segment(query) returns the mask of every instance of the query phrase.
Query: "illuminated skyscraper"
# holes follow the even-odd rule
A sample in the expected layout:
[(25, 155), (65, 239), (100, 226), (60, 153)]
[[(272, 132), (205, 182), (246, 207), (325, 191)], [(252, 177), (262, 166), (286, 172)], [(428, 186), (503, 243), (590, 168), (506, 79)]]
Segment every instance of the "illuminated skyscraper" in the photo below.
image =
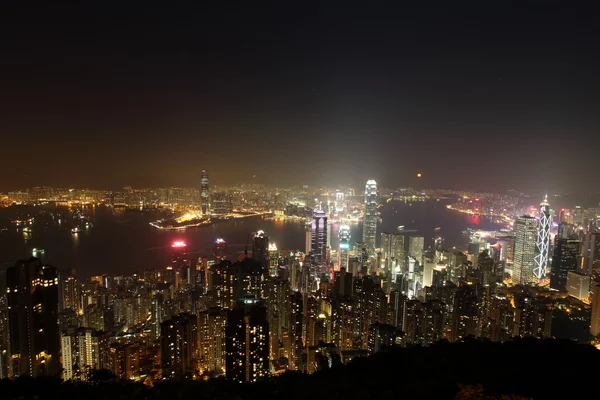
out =
[(264, 231), (260, 230), (254, 234), (253, 238), (252, 247), (252, 258), (261, 264), (263, 269), (267, 270), (269, 266), (269, 238)]
[(562, 238), (555, 238), (554, 249), (552, 260), (551, 276), (550, 283), (551, 288), (559, 290), (566, 290), (567, 278), (568, 272), (577, 270), (577, 266), (580, 243), (578, 240)]
[(10, 349), (13, 376), (22, 375), (28, 375), (34, 377), (42, 375), (52, 375), (58, 373), (60, 366), (59, 352), (60, 348), (60, 339), (58, 321), (59, 292), (58, 287), (58, 273), (56, 268), (42, 265), (39, 259), (33, 258), (27, 260), (21, 260), (13, 267), (8, 268), (6, 272)]
[(223, 239), (218, 237), (215, 241), (214, 250), (214, 254), (215, 260), (220, 261), (227, 258), (228, 254), (227, 246), (227, 242)]
[(347, 225), (341, 225), (339, 228), (338, 238), (339, 236), (339, 269), (344, 268), (348, 269), (348, 258), (350, 247), (350, 227)]
[(163, 378), (190, 378), (194, 373), (197, 366), (197, 358), (196, 358), (198, 343), (197, 318), (195, 315), (184, 313), (161, 323), (161, 351), (162, 373)]
[(408, 251), (408, 255), (412, 257), (421, 265), (423, 265), (424, 238), (423, 236), (410, 236), (409, 239)]
[(386, 291), (388, 292), (392, 290), (391, 283), (396, 281), (396, 274), (403, 274), (406, 272), (405, 263), (404, 238), (403, 234), (397, 233), (381, 233), (382, 266), (386, 279)]
[(527, 284), (538, 283), (534, 274), (535, 262), (537, 226), (537, 219), (531, 216), (524, 215), (516, 219), (516, 232), (514, 256), (513, 273), (512, 280), (514, 284)]
[(336, 213), (339, 214), (343, 213), (344, 209), (344, 193), (339, 191), (336, 191), (335, 210)]
[(314, 210), (311, 228), (311, 243), (312, 263), (316, 277), (319, 277), (322, 267), (326, 263), (327, 249), (327, 214), (321, 210)]
[(592, 291), (593, 292), (592, 299), (592, 309), (591, 318), (590, 333), (595, 337), (600, 336), (600, 283), (594, 283)]
[(75, 269), (71, 269), (64, 273), (64, 277), (61, 277), (62, 295), (62, 310), (72, 310), (76, 312), (76, 313), (80, 313), (81, 309), (81, 304), (79, 300), (80, 296), (80, 286), (79, 282), (76, 277)]
[(275, 243), (269, 243), (268, 251), (269, 255), (269, 275), (273, 277), (277, 276), (277, 272), (279, 264), (279, 252)]
[(376, 241), (376, 235), (378, 218), (377, 207), (378, 204), (377, 187), (376, 181), (370, 180), (366, 182), (365, 193), (364, 207), (363, 230), (363, 242), (367, 252), (371, 257), (375, 255)]
[(208, 174), (207, 170), (202, 170), (201, 183), (201, 190), (200, 194), (201, 198), (201, 211), (203, 216), (210, 214), (209, 203), (209, 185)]
[(236, 382), (254, 382), (269, 375), (269, 327), (266, 309), (262, 300), (252, 297), (246, 297), (237, 302), (236, 308), (228, 313), (226, 329), (226, 374), (227, 378)]
[(584, 237), (582, 245), (582, 273), (586, 275), (592, 275), (595, 267), (598, 265), (600, 258), (600, 233), (596, 232), (587, 232)]
[(540, 205), (540, 218), (537, 230), (536, 241), (536, 249), (534, 274), (537, 279), (542, 279), (546, 276), (546, 272), (548, 263), (550, 239), (550, 230), (551, 222), (550, 207), (546, 196)]

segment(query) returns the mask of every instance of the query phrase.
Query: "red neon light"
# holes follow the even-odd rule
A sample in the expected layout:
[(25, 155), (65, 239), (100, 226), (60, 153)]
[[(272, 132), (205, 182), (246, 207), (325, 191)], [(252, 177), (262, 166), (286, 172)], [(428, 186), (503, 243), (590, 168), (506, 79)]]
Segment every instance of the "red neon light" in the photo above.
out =
[(186, 243), (182, 241), (175, 241), (172, 245), (173, 248), (177, 248), (186, 247)]

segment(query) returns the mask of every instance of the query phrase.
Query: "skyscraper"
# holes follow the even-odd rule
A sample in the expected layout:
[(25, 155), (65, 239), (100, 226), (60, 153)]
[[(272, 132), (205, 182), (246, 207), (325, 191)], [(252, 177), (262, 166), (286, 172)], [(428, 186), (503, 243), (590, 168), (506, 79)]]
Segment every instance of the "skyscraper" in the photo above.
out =
[(39, 259), (19, 260), (14, 267), (8, 268), (6, 272), (10, 348), (13, 376), (28, 374), (33, 377), (44, 375), (51, 375), (57, 373), (60, 367), (59, 353), (60, 345), (60, 339), (58, 321), (58, 300), (59, 296), (58, 283), (58, 273), (56, 268), (42, 265)]
[(578, 240), (562, 238), (555, 238), (554, 250), (552, 260), (551, 277), (550, 284), (551, 288), (558, 290), (566, 290), (567, 278), (568, 272), (577, 270), (577, 265), (580, 243)]
[(209, 203), (209, 185), (208, 174), (207, 170), (202, 170), (201, 183), (201, 190), (200, 194), (201, 198), (201, 211), (203, 216), (210, 214)]
[(350, 227), (347, 225), (340, 225), (338, 234), (339, 242), (339, 269), (344, 268), (348, 269), (348, 259), (350, 248), (350, 238), (351, 240), (350, 232)]
[(596, 282), (593, 286), (592, 305), (590, 332), (594, 337), (600, 336), (600, 284)]
[(312, 258), (311, 262), (313, 267), (314, 276), (318, 278), (322, 272), (322, 268), (327, 260), (326, 255), (327, 257), (327, 216), (325, 212), (321, 210), (314, 210), (311, 228), (311, 248)]
[(517, 218), (516, 225), (516, 232), (514, 256), (513, 273), (512, 279), (514, 284), (530, 284), (538, 282), (534, 274), (535, 262), (537, 226), (537, 219), (527, 214)]
[(266, 309), (262, 300), (252, 297), (246, 297), (237, 302), (236, 308), (228, 313), (226, 331), (226, 375), (228, 379), (238, 382), (254, 382), (269, 375), (269, 327)]
[(62, 295), (62, 310), (72, 310), (78, 313), (81, 311), (81, 305), (79, 300), (80, 294), (80, 286), (79, 282), (76, 277), (75, 269), (71, 269), (64, 273), (65, 277), (61, 277)]
[(424, 238), (423, 236), (422, 236), (409, 236), (408, 255), (414, 258), (421, 265), (423, 265)]
[(196, 356), (198, 343), (197, 318), (195, 315), (184, 313), (161, 323), (161, 351), (162, 373), (163, 378), (189, 378), (195, 373), (196, 365)]
[(376, 235), (378, 218), (377, 207), (378, 204), (377, 187), (376, 181), (370, 180), (366, 182), (365, 192), (363, 226), (363, 242), (369, 256), (371, 257), (375, 255), (376, 241)]
[(387, 233), (383, 232), (381, 236), (382, 265), (386, 279), (386, 286), (385, 288), (387, 292), (391, 291), (391, 283), (396, 281), (396, 275), (405, 273), (406, 271), (404, 235), (399, 233)]
[(261, 264), (263, 269), (267, 270), (269, 266), (269, 238), (264, 231), (260, 230), (253, 235), (252, 249), (252, 258)]
[(600, 233), (596, 232), (589, 232), (585, 234), (582, 245), (582, 273), (586, 275), (592, 275), (595, 265), (600, 259)]
[(548, 262), (550, 239), (550, 232), (551, 222), (550, 207), (546, 196), (540, 205), (540, 218), (537, 230), (536, 239), (536, 253), (534, 259), (535, 263), (534, 274), (538, 280), (543, 279), (546, 275), (546, 273)]

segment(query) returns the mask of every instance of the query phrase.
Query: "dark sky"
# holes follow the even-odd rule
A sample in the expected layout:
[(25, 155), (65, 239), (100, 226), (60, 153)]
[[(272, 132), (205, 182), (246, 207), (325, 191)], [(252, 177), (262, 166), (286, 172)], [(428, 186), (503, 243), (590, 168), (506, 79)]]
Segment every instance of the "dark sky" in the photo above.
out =
[(572, 1), (494, 1), (336, 2), (278, 1), (273, 3), (212, 1), (163, 2), (172, 6), (154, 7), (155, 2), (78, 2), (85, 5), (71, 6), (8, 1), (0, 5), (0, 172), (0, 191), (38, 185), (93, 187), (199, 185), (201, 168), (209, 169), (213, 183), (232, 183), (252, 179), (260, 183), (361, 183), (372, 177), (385, 186), (416, 185), (416, 172), (423, 172), (422, 186), (479, 189), (574, 192), (598, 189), (597, 156), (600, 143), (600, 28), (597, 11)]

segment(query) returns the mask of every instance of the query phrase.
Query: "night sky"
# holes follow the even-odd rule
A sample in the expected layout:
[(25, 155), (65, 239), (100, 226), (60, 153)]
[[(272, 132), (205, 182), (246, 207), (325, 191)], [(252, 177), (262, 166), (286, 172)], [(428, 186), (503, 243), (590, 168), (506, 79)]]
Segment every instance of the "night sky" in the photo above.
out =
[[(369, 177), (388, 187), (415, 185), (500, 191), (514, 189), (535, 193), (544, 191), (565, 193), (598, 189), (597, 160), (600, 143), (600, 31), (596, 11), (571, 1), (388, 2), (278, 1), (273, 3), (208, 1), (168, 2), (188, 5), (153, 7), (156, 2), (86, 1), (86, 5), (72, 6), (6, 1), (0, 6), (0, 169), (0, 190), (5, 191), (39, 185), (109, 188), (124, 186), (200, 186), (200, 169), (209, 168), (213, 184), (226, 184), (247, 181), (270, 184), (362, 184)], [(423, 179), (417, 183), (416, 172), (423, 172)]]

